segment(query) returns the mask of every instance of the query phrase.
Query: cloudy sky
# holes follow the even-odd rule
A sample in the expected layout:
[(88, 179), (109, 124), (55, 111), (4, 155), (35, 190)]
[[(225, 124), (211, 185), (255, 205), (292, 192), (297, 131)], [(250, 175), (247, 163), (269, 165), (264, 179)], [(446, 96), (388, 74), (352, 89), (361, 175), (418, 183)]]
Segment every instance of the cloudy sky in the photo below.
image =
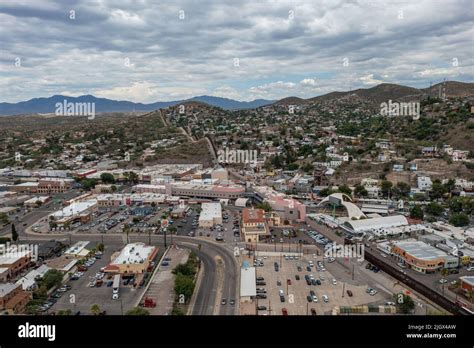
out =
[(426, 87), (443, 79), (472, 82), (474, 75), (474, 2), (470, 0), (391, 1), (359, 0), (346, 1), (332, 0), (225, 0), (221, 1), (193, 0), (109, 0), (5, 1), (0, 2), (0, 101), (14, 102), (59, 94), (75, 96), (85, 94), (138, 102), (149, 102), (175, 100), (204, 94), (246, 100), (259, 98), (277, 99), (289, 96), (311, 97), (333, 91), (370, 87), (383, 82), (403, 84), (415, 87)]

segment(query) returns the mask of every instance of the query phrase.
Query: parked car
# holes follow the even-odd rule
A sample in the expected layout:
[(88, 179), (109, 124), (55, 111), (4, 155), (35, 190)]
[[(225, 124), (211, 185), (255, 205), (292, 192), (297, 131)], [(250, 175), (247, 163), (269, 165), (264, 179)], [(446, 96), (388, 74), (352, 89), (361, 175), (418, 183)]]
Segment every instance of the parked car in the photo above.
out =
[(314, 316), (318, 315), (317, 314), (315, 309), (314, 308), (310, 308), (312, 309), (309, 311), (311, 311), (311, 315)]
[(348, 290), (346, 291), (348, 296), (351, 297), (353, 296), (353, 294), (351, 290)]
[(288, 310), (286, 308), (282, 308), (282, 315), (287, 316), (288, 314)]

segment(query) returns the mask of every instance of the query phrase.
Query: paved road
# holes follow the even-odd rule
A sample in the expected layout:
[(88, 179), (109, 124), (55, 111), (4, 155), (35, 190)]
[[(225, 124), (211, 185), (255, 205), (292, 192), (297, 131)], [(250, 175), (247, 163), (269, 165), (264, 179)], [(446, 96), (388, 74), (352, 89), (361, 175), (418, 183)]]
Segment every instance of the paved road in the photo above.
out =
[[(204, 268), (204, 273), (200, 288), (197, 291), (196, 308), (192, 313), (198, 315), (212, 315), (214, 311), (214, 306), (216, 298), (217, 287), (216, 270), (216, 263), (215, 259), (217, 255), (223, 260), (225, 269), (224, 276), (224, 282), (222, 292), (222, 298), (233, 299), (238, 303), (237, 295), (238, 281), (238, 264), (231, 250), (223, 245), (198, 238), (182, 236), (174, 236), (173, 241), (175, 244), (193, 250), (200, 255)], [(97, 241), (98, 242), (103, 240), (106, 245), (124, 245), (124, 236), (117, 234), (70, 234), (66, 235), (50, 234), (41, 235), (37, 234), (28, 234), (28, 241), (37, 241), (54, 239), (68, 241), (74, 242), (81, 240)], [(221, 307), (218, 313), (231, 315), (237, 313), (237, 306), (226, 305)], [(148, 243), (148, 235), (129, 235), (130, 242), (143, 242)], [(163, 245), (165, 239), (160, 235), (152, 235), (151, 240), (154, 245)], [(199, 243), (202, 249), (199, 251)]]

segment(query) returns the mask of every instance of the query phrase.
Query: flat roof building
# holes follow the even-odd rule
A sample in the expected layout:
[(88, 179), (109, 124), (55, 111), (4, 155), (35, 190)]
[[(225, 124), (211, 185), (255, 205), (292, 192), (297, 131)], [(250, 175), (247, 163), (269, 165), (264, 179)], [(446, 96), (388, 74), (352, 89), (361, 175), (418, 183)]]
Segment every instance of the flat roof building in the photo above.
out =
[(452, 268), (458, 266), (458, 258), (450, 255), (441, 250), (431, 246), (421, 241), (400, 241), (394, 243), (392, 247), (392, 254), (396, 255), (401, 260), (407, 264), (409, 268), (410, 268), (421, 273), (433, 273), (444, 268)]
[(140, 274), (145, 272), (156, 257), (158, 250), (156, 247), (147, 245), (138, 241), (137, 243), (133, 243), (127, 244), (105, 269), (105, 272), (124, 274)]
[(199, 227), (211, 227), (217, 224), (222, 224), (222, 208), (220, 203), (211, 202), (209, 203), (202, 203), (201, 208), (202, 209), (199, 218)]
[(240, 302), (252, 302), (254, 297), (256, 296), (256, 271), (254, 267), (249, 267), (245, 268), (241, 268), (240, 277), (241, 275), (240, 288)]

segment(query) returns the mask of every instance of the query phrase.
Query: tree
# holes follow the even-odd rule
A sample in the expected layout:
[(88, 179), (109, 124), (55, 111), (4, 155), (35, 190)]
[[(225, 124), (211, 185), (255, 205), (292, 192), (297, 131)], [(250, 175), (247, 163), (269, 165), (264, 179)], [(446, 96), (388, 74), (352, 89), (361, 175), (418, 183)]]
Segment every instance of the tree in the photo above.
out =
[(266, 201), (263, 202), (257, 205), (258, 210), (259, 209), (263, 209), (266, 212), (270, 212), (272, 209), (270, 204)]
[(338, 192), (340, 192), (346, 194), (350, 196), (352, 195), (352, 190), (346, 185), (341, 185), (340, 187), (339, 185)]
[(409, 184), (402, 182), (398, 182), (395, 187), (394, 189), (394, 193), (399, 197), (407, 197), (410, 192), (411, 188)]
[(139, 316), (150, 315), (150, 312), (147, 310), (143, 308), (139, 307), (136, 307), (131, 309), (126, 312), (126, 315), (134, 315)]
[(415, 308), (415, 304), (413, 300), (410, 296), (403, 294), (395, 294), (395, 302), (400, 312), (407, 314), (411, 313), (414, 309)]
[(184, 298), (187, 302), (190, 299), (193, 293), (194, 289), (194, 283), (192, 278), (188, 276), (178, 273), (176, 276), (175, 281), (175, 285), (174, 289), (177, 296), (184, 296)]
[(425, 212), (432, 215), (437, 216), (441, 215), (444, 209), (443, 208), (441, 205), (435, 202), (430, 202), (427, 206), (426, 205)]
[(98, 304), (93, 304), (90, 308), (90, 310), (91, 314), (95, 315), (99, 315), (101, 312), (101, 310)]
[(334, 191), (328, 187), (328, 188), (323, 189), (319, 192), (319, 196), (324, 197), (331, 195), (331, 194), (335, 192)]
[(464, 213), (455, 213), (450, 217), (449, 222), (453, 225), (457, 227), (465, 226), (469, 224), (469, 217)]
[(67, 309), (63, 310), (58, 310), (57, 315), (71, 315), (72, 313), (71, 309)]
[(360, 185), (356, 185), (354, 191), (354, 195), (358, 197), (366, 197), (368, 196), (368, 192), (365, 187), (359, 184)]
[(290, 163), (287, 167), (288, 170), (291, 171), (296, 170), (300, 167), (299, 166), (297, 163), (293, 162), (294, 163)]
[(424, 216), (423, 210), (422, 209), (419, 205), (415, 205), (410, 211), (410, 217), (414, 219), (418, 219), (422, 220)]
[(113, 184), (115, 183), (115, 179), (113, 175), (109, 173), (102, 173), (100, 177), (102, 182), (102, 183), (107, 184)]
[(16, 228), (14, 224), (12, 224), (11, 228), (12, 240), (15, 242), (17, 242), (19, 238), (19, 236), (16, 230)]
[(389, 181), (385, 180), (383, 180), (381, 184), (381, 190), (384, 197), (387, 197), (393, 186), (393, 183)]
[(431, 199), (438, 199), (443, 197), (446, 192), (447, 194), (447, 189), (445, 185), (441, 184), (441, 183), (437, 178), (433, 183), (430, 191), (430, 195)]
[(60, 270), (53, 269), (49, 269), (44, 275), (41, 281), (41, 284), (45, 286), (48, 290), (52, 288), (52, 287), (56, 287), (60, 285), (62, 283), (63, 275)]

